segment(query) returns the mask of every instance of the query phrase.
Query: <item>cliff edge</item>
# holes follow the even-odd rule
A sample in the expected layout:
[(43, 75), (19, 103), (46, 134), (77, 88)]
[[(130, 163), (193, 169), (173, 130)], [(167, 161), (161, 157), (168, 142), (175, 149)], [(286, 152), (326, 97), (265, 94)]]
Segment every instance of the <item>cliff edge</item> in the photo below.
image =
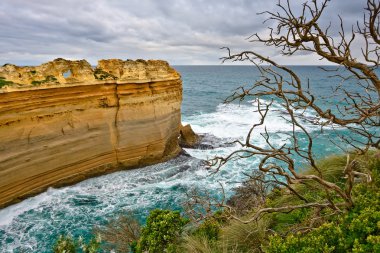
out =
[(23, 67), (7, 64), (0, 68), (0, 208), (42, 191), (51, 186), (60, 186), (77, 182), (86, 178), (120, 169), (138, 167), (163, 161), (177, 155), (180, 151), (178, 140), (180, 133), (181, 117), (180, 110), (182, 98), (182, 83), (179, 74), (164, 61), (152, 60), (125, 61), (117, 59), (101, 60), (95, 69), (85, 60), (74, 61), (58, 59), (38, 66)]

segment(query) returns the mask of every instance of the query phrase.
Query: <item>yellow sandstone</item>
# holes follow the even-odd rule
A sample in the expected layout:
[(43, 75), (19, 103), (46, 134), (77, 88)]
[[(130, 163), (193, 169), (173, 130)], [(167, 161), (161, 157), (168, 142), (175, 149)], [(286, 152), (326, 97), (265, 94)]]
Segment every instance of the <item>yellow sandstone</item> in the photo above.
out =
[(163, 161), (177, 155), (181, 151), (178, 142), (181, 120), (182, 83), (179, 74), (164, 61), (152, 60), (125, 61), (116, 59), (101, 60), (94, 70), (86, 60), (74, 61), (58, 59), (35, 67), (23, 67), (7, 64), (0, 68), (0, 83), (4, 84), (0, 91), (0, 208), (42, 191), (52, 186), (60, 186), (77, 182), (86, 178), (120, 169), (137, 167)]

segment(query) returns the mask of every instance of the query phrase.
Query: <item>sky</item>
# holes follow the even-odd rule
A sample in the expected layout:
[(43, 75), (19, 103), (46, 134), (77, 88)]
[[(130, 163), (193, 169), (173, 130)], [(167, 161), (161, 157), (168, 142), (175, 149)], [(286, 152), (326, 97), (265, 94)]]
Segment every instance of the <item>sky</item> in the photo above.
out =
[[(124, 59), (159, 59), (166, 60), (173, 65), (221, 65), (221, 58), (227, 53), (219, 48), (228, 46), (235, 52), (242, 50), (254, 50), (282, 64), (297, 65), (316, 65), (325, 63), (315, 56), (307, 54), (301, 54), (290, 57), (283, 57), (274, 49), (250, 42), (247, 38), (254, 33), (266, 35), (271, 22), (263, 23), (266, 16), (256, 14), (265, 10), (275, 11), (278, 0), (0, 0), (0, 65), (7, 63), (22, 65), (36, 65), (60, 57), (68, 59), (85, 59), (95, 66), (99, 59), (117, 58)], [(332, 20), (333, 26), (337, 25), (337, 14), (341, 15), (345, 23), (350, 24), (362, 19), (366, 0), (332, 0), (321, 21), (326, 25)], [(302, 0), (292, 0), (295, 11), (299, 10)]]

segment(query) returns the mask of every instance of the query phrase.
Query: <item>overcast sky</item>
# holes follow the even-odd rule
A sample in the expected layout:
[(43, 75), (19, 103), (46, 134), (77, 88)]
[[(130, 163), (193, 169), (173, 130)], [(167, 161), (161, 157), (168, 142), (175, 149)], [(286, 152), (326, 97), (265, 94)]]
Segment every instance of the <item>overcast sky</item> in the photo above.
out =
[[(316, 57), (309, 55), (300, 55), (290, 58), (282, 59), (274, 49), (248, 43), (246, 38), (256, 32), (265, 35), (268, 24), (263, 24), (264, 16), (257, 16), (258, 12), (275, 9), (277, 0), (0, 0), (0, 64), (11, 63), (22, 65), (36, 65), (60, 57), (71, 59), (86, 59), (95, 65), (98, 59), (107, 58), (136, 59), (164, 59), (174, 65), (207, 64), (220, 64), (219, 58), (226, 54), (219, 47), (228, 46), (236, 51), (244, 49), (255, 50), (285, 64), (321, 64)], [(341, 14), (345, 22), (349, 23), (362, 18), (365, 0), (332, 0), (322, 20), (337, 22), (336, 15)], [(304, 1), (291, 0), (296, 4)]]

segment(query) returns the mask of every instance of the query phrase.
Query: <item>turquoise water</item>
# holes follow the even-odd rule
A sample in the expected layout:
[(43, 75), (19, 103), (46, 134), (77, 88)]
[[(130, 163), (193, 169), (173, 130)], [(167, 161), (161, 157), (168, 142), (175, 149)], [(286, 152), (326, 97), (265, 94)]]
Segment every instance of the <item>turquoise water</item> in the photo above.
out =
[[(158, 208), (181, 209), (181, 204), (186, 198), (186, 192), (193, 188), (206, 189), (219, 189), (219, 181), (223, 184), (228, 196), (244, 178), (243, 173), (254, 170), (260, 160), (254, 157), (249, 159), (230, 162), (219, 173), (212, 175), (204, 169), (202, 160), (209, 159), (216, 155), (226, 155), (239, 147), (221, 145), (217, 148), (208, 150), (196, 149), (185, 149), (192, 157), (181, 156), (168, 162), (135, 170), (123, 171), (87, 180), (75, 185), (58, 189), (50, 189), (46, 192), (4, 209), (0, 211), (0, 252), (50, 252), (52, 245), (59, 234), (70, 232), (73, 236), (81, 235), (88, 236), (94, 226), (102, 224), (108, 219), (122, 212), (134, 212), (142, 222), (151, 209)], [(252, 124), (257, 122), (260, 117), (254, 112), (255, 106), (250, 100), (237, 104), (223, 104), (222, 102), (236, 87), (252, 84), (258, 73), (256, 68), (248, 66), (176, 66), (183, 79), (183, 98), (182, 121), (191, 124), (196, 133), (211, 134), (216, 137), (213, 141), (215, 146), (236, 139), (243, 139)], [(319, 156), (339, 152), (339, 149), (331, 144), (328, 138), (334, 138), (346, 130), (326, 128), (321, 134), (319, 127), (304, 121), (304, 125), (314, 136), (318, 136), (314, 149)], [(293, 67), (304, 79), (310, 78), (314, 91), (321, 96), (330, 96), (332, 81), (326, 77), (326, 73), (315, 67)], [(270, 114), (266, 125), (276, 144), (280, 145), (286, 141), (286, 135), (292, 128), (281, 118), (282, 112), (279, 104), (275, 104), (276, 109)], [(260, 127), (253, 137), (257, 144), (264, 144), (259, 134), (264, 130)], [(328, 103), (336, 103), (336, 98), (331, 98)]]

